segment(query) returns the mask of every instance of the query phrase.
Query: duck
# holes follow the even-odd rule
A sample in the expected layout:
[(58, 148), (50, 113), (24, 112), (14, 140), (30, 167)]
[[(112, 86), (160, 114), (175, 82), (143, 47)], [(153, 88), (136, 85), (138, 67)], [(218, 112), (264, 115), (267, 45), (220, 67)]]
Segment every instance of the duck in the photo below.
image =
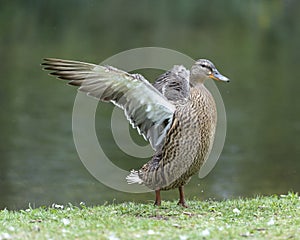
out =
[(204, 84), (206, 80), (211, 79), (221, 82), (229, 82), (230, 80), (219, 72), (213, 63), (206, 59), (197, 59), (189, 70), (182, 65), (175, 65), (157, 78), (153, 84), (140, 74), (127, 72), (112, 66), (105, 66), (84, 62), (51, 58), (45, 58), (42, 64), (45, 70), (50, 70), (50, 74), (67, 81), (69, 85), (77, 86), (79, 91), (104, 102), (110, 102), (124, 110), (125, 115), (131, 124), (150, 144), (154, 151), (153, 157), (138, 170), (131, 170), (126, 179), (128, 184), (143, 184), (155, 192), (155, 206), (161, 206), (161, 192), (177, 188), (179, 192), (178, 206), (187, 207), (184, 194), (184, 186), (190, 181), (191, 177), (199, 171), (208, 158), (213, 146), (217, 122), (217, 109), (213, 96)]

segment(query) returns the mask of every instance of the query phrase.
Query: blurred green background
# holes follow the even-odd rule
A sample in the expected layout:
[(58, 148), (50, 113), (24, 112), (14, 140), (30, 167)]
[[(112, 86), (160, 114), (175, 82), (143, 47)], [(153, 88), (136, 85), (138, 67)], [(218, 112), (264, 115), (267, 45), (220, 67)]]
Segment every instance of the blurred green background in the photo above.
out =
[[(88, 205), (101, 204), (105, 202), (139, 201), (146, 202), (153, 199), (153, 193), (141, 194), (132, 194), (115, 191), (98, 182), (87, 171), (77, 155), (72, 136), (72, 108), (77, 89), (65, 85), (42, 71), (40, 64), (43, 57), (54, 57), (98, 63), (119, 52), (133, 48), (153, 46), (173, 49), (195, 58), (207, 58), (213, 61), (221, 72), (232, 80), (230, 84), (218, 85), (226, 107), (228, 124), (226, 141), (221, 157), (213, 171), (202, 181), (196, 175), (186, 188), (187, 197), (201, 199), (214, 198), (219, 199), (266, 194), (285, 193), (290, 190), (300, 191), (300, 93), (300, 2), (296, 0), (260, 1), (241, 1), (237, 0), (219, 1), (180, 1), (176, 0), (158, 1), (117, 0), (29, 1), (0, 1), (0, 71), (1, 77), (0, 102), (0, 208), (26, 208), (30, 202), (31, 206), (49, 205), (53, 203), (77, 203), (84, 202)], [(112, 109), (111, 104), (103, 104), (97, 113), (96, 128), (107, 137), (101, 144), (115, 164), (128, 170), (141, 166), (147, 159), (134, 159), (118, 149), (110, 133), (110, 116)], [(152, 82), (160, 71), (143, 70), (143, 74)], [(162, 193), (164, 199), (177, 199), (177, 190)]]

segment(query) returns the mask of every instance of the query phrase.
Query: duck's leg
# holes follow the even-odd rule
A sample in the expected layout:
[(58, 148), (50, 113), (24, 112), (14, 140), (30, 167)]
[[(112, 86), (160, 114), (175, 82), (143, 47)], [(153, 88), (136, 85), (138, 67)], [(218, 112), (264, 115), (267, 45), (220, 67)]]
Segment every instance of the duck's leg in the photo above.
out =
[(159, 206), (161, 206), (161, 201), (160, 190), (157, 190), (155, 191), (156, 197), (154, 205)]
[(181, 186), (177, 189), (179, 189), (179, 200), (178, 205), (182, 205), (180, 206), (187, 208), (188, 207), (185, 202), (184, 195), (184, 193), (183, 186)]

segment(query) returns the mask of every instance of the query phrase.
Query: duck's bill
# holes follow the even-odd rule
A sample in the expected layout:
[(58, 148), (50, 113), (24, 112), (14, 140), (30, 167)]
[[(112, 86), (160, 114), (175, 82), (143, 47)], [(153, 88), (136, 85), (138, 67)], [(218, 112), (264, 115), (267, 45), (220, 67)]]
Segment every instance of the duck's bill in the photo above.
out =
[(231, 80), (226, 77), (222, 75), (218, 72), (213, 72), (209, 77), (212, 79), (219, 81), (227, 82), (231, 82), (229, 81)]

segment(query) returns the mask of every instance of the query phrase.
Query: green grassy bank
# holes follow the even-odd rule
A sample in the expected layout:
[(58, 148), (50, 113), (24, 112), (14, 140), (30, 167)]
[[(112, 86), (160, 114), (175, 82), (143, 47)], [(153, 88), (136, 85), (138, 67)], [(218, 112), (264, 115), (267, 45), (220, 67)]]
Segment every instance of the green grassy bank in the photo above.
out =
[(181, 240), (190, 239), (300, 239), (300, 197), (293, 192), (286, 195), (219, 201), (188, 201), (189, 207), (187, 209), (177, 206), (175, 202), (163, 202), (162, 207), (155, 207), (151, 204), (142, 204), (129, 202), (121, 204), (87, 207), (83, 205), (81, 207), (54, 205), (50, 207), (45, 207), (16, 211), (0, 210), (0, 239), (107, 239), (111, 240), (124, 239), (177, 239)]

